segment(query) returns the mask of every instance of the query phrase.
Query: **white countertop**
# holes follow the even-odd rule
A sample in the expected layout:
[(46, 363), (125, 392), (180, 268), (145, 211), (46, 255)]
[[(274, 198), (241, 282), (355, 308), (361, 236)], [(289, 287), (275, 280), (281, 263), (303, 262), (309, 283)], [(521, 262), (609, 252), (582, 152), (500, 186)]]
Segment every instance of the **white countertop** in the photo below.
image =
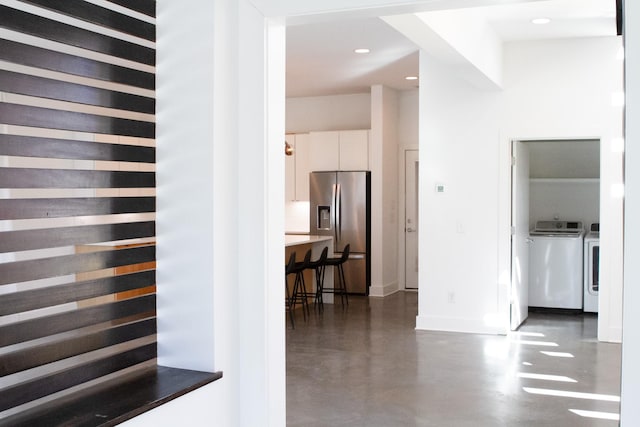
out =
[(317, 242), (328, 241), (333, 240), (332, 236), (310, 235), (297, 235), (285, 234), (285, 247), (304, 244), (312, 244)]

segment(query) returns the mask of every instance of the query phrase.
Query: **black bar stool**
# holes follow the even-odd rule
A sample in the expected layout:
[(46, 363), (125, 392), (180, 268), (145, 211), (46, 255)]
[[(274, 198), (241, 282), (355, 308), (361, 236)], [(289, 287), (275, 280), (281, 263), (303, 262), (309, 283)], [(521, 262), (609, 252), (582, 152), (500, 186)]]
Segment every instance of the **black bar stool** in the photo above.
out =
[(337, 268), (337, 283), (335, 283), (333, 288), (323, 288), (319, 295), (316, 295), (316, 299), (319, 299), (320, 304), (322, 305), (322, 293), (332, 293), (335, 295), (340, 295), (342, 305), (348, 305), (347, 287), (344, 273), (343, 264), (348, 260), (350, 252), (350, 244), (346, 244), (340, 257), (331, 257), (326, 259), (325, 266), (333, 266)]
[(306, 253), (303, 261), (294, 263), (293, 271), (296, 275), (294, 286), (290, 300), (291, 301), (290, 308), (293, 311), (297, 302), (300, 302), (303, 310), (303, 314), (305, 321), (309, 313), (308, 295), (304, 278), (304, 271), (311, 265), (311, 248)]
[(293, 311), (291, 295), (290, 295), (288, 283), (287, 278), (289, 274), (295, 274), (295, 261), (296, 255), (295, 251), (290, 254), (289, 260), (285, 266), (285, 282), (286, 298), (285, 302), (287, 311), (288, 311), (292, 328), (295, 328), (294, 319), (294, 315)]
[[(328, 248), (329, 247), (325, 246), (322, 251), (320, 257), (316, 260), (310, 262), (309, 268), (314, 269), (315, 273), (316, 293), (315, 292), (314, 306), (318, 305), (318, 295), (321, 291), (323, 287), (326, 262), (328, 255)], [(322, 308), (322, 306), (320, 303), (319, 307)]]

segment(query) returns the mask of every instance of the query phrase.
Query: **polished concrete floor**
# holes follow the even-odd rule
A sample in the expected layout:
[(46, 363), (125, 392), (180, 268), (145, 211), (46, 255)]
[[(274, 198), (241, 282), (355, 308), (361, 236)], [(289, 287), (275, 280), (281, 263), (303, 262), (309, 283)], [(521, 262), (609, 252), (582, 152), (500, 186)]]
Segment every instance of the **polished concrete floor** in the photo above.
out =
[(617, 416), (619, 409), (620, 345), (596, 342), (596, 315), (533, 313), (518, 332), (504, 336), (418, 331), (414, 330), (417, 311), (417, 293), (401, 292), (384, 298), (353, 297), (345, 311), (339, 304), (326, 306), (323, 314), (313, 313), (305, 323), (300, 312), (296, 313), (296, 327), (287, 326), (287, 426), (510, 426), (616, 426), (619, 422), (604, 418)]

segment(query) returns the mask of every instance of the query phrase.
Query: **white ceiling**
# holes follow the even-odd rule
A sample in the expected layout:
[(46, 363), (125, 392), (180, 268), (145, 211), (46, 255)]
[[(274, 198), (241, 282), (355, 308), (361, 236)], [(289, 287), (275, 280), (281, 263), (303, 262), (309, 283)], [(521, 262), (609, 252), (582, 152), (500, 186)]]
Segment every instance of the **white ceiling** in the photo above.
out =
[[(287, 30), (287, 68), (286, 83), (287, 97), (316, 96), (355, 93), (367, 93), (372, 85), (381, 84), (399, 90), (416, 89), (418, 82), (405, 80), (406, 75), (418, 76), (418, 58), (417, 47), (394, 29), (378, 18), (355, 19), (289, 26)], [(545, 0), (526, 3), (490, 6), (458, 10), (454, 12), (469, 15), (485, 21), (503, 42), (580, 37), (614, 36), (616, 32), (615, 0)], [(530, 20), (537, 17), (546, 17), (552, 20), (548, 25), (533, 25)], [(354, 54), (354, 49), (365, 47), (372, 51), (368, 54)], [(427, 13), (453, 13), (450, 11), (435, 11)]]

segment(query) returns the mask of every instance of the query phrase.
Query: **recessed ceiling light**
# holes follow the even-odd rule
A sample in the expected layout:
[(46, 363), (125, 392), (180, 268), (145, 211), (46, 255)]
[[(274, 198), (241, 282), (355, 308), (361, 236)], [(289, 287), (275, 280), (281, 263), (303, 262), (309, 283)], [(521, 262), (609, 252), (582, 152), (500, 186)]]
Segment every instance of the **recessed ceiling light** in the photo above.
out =
[(416, 76), (408, 76), (404, 78), (407, 80), (418, 80), (418, 77)]
[(531, 20), (532, 23), (538, 25), (547, 24), (552, 21), (548, 18), (536, 18)]
[(370, 49), (364, 48), (359, 48), (354, 50), (355, 53), (362, 54), (370, 53)]

